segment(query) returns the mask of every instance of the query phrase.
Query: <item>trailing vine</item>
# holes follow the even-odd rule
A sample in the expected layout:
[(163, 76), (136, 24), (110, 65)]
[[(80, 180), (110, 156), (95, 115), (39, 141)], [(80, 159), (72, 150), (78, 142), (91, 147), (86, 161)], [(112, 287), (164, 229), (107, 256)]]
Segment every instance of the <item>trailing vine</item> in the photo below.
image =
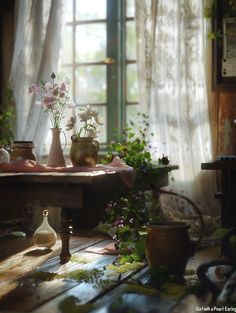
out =
[[(114, 156), (118, 156), (126, 162), (126, 164), (134, 168), (137, 174), (135, 185), (126, 196), (117, 196), (107, 204), (106, 211), (104, 218), (105, 227), (113, 237), (116, 243), (115, 245), (121, 254), (126, 254), (127, 262), (138, 261), (144, 258), (145, 254), (145, 246), (144, 242), (146, 233), (145, 230), (145, 224), (149, 221), (158, 222), (161, 217), (159, 205), (157, 201), (153, 201), (152, 193), (151, 191), (155, 186), (160, 185), (163, 179), (169, 171), (168, 165), (169, 161), (167, 157), (163, 155), (159, 158), (158, 162), (154, 162), (151, 153), (151, 143), (147, 138), (147, 134), (149, 126), (147, 115), (138, 113), (135, 124), (133, 121), (124, 129), (122, 141), (112, 142), (108, 145), (108, 151), (103, 161), (104, 163), (111, 162)], [(101, 224), (99, 229), (102, 230)]]

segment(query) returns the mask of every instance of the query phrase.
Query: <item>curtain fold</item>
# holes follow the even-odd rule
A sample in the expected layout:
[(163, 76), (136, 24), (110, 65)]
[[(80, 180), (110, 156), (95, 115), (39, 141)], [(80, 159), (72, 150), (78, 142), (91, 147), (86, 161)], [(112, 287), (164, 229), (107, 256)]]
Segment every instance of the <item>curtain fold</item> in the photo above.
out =
[[(206, 43), (207, 37), (203, 12), (203, 1), (195, 0), (136, 0), (136, 12), (139, 86), (145, 86), (145, 91), (140, 87), (141, 92), (140, 103), (144, 112), (148, 112), (150, 119), (150, 133), (155, 135), (150, 137), (153, 155), (157, 158), (163, 153), (169, 157), (172, 164), (177, 164), (180, 168), (172, 173), (173, 179), (170, 183), (170, 187), (176, 191), (184, 194), (196, 202), (205, 213), (218, 214), (218, 205), (214, 198), (216, 187), (215, 173), (201, 170), (201, 163), (209, 161), (213, 159), (207, 91), (206, 70)], [(154, 17), (152, 9), (156, 2), (155, 15)]]
[(35, 99), (28, 94), (28, 87), (33, 83), (43, 80), (50, 80), (51, 73), (58, 71), (61, 47), (62, 33), (64, 18), (64, 0), (16, 0), (16, 19), (15, 42), (10, 78), (10, 82), (14, 93), (17, 114), (16, 129), (16, 140), (34, 140), (37, 154), (39, 154), (49, 125), (48, 119), (41, 107), (35, 104)]

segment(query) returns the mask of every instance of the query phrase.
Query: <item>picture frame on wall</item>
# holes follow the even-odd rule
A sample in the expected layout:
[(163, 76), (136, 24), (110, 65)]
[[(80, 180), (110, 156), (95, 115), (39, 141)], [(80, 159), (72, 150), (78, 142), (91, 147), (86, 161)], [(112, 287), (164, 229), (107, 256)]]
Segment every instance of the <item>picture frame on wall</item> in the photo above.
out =
[(212, 51), (213, 60), (212, 65), (212, 76), (213, 90), (227, 90), (231, 91), (236, 90), (236, 12), (229, 12), (229, 6), (228, 8), (225, 1), (217, 0), (215, 4), (215, 15), (213, 19), (213, 23), (212, 28), (213, 33), (217, 34), (213, 40)]
[(222, 77), (235, 77), (236, 75), (236, 18), (224, 18), (223, 21), (223, 48), (222, 69)]

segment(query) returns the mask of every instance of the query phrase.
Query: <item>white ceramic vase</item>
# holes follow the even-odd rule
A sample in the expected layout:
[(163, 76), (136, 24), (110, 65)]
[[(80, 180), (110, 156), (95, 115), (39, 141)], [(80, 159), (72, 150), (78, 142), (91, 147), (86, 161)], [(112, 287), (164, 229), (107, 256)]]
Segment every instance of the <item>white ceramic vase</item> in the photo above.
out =
[(59, 128), (51, 128), (52, 134), (52, 141), (50, 149), (49, 156), (48, 154), (47, 166), (52, 167), (61, 167), (65, 166), (65, 159), (63, 153), (63, 151), (61, 145), (60, 137), (61, 129)]

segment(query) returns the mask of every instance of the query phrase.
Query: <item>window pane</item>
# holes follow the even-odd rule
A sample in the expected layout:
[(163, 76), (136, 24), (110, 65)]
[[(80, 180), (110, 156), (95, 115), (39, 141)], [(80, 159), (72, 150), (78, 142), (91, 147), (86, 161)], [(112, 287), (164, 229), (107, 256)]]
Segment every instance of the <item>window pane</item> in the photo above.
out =
[(80, 25), (76, 27), (76, 62), (82, 62), (103, 61), (106, 56), (106, 27), (105, 23), (101, 23), (97, 24)]
[(65, 13), (66, 20), (65, 18), (66, 22), (71, 22), (73, 19), (73, 0), (67, 0), (66, 2), (65, 0), (66, 14)]
[(77, 68), (76, 73), (76, 103), (82, 104), (105, 103), (106, 101), (106, 66), (102, 65), (97, 65), (93, 66), (84, 66)]
[(140, 113), (140, 105), (127, 105), (126, 108), (126, 120), (128, 125), (131, 122), (129, 121), (133, 121), (133, 122), (137, 120), (137, 114)]
[(136, 0), (126, 0), (126, 16), (129, 17), (134, 17), (135, 15), (135, 3), (134, 1)]
[(138, 102), (138, 86), (137, 69), (137, 65), (136, 63), (134, 64), (127, 64), (127, 101), (130, 102)]
[(137, 57), (136, 52), (136, 37), (135, 22), (133, 21), (128, 21), (127, 23), (126, 21), (126, 26), (127, 36), (126, 40), (127, 58), (129, 60), (136, 60)]
[(106, 0), (77, 0), (76, 3), (76, 19), (79, 20), (87, 20), (102, 19), (106, 19)]
[(63, 40), (62, 58), (62, 63), (64, 64), (68, 63), (72, 63), (72, 27), (70, 26), (66, 26), (64, 35)]

